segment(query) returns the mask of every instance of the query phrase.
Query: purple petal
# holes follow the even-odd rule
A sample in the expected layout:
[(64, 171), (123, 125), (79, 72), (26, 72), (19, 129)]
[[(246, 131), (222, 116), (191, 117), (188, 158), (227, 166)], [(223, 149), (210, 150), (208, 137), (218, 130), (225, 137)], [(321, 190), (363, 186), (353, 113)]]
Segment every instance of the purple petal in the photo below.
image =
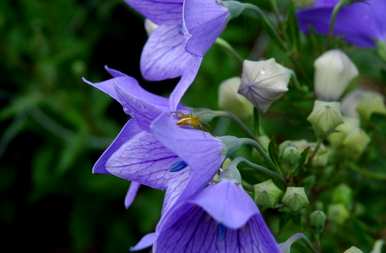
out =
[(117, 88), (121, 89), (123, 92), (128, 94), (134, 97), (140, 98), (144, 101), (148, 103), (153, 104), (158, 107), (168, 107), (168, 99), (163, 97), (158, 96), (148, 92), (141, 87), (135, 79), (117, 70), (106, 67), (106, 69), (114, 78), (105, 81), (94, 83), (87, 80), (83, 78), (84, 82), (96, 88), (110, 96), (120, 103), (123, 103), (118, 94), (117, 93)]
[[(360, 47), (370, 47), (374, 46), (374, 41), (381, 36), (381, 32), (377, 26), (375, 13), (371, 11), (371, 6), (373, 2), (368, 2), (364, 3), (356, 3), (345, 7), (338, 13), (334, 29), (334, 35), (342, 37), (347, 41)], [(314, 28), (319, 33), (328, 35), (330, 19), (333, 7), (317, 7), (298, 12), (298, 19), (302, 30), (307, 32), (310, 28)]]
[(125, 112), (134, 118), (137, 122), (139, 126), (145, 130), (148, 130), (150, 125), (155, 118), (160, 115), (163, 111), (167, 111), (166, 107), (160, 107), (150, 102), (153, 101), (146, 101), (141, 97), (132, 96), (132, 95), (117, 87), (116, 92)]
[(186, 186), (189, 181), (191, 171), (190, 168), (185, 168), (184, 170), (180, 172), (178, 177), (176, 177), (172, 180), (169, 181), (167, 189), (165, 195), (164, 201), (163, 203), (162, 214), (166, 214), (174, 205), (177, 201), (186, 187)]
[(314, 3), (314, 5), (315, 7), (328, 6), (328, 7), (335, 6), (335, 4), (336, 4), (340, 1), (338, 0), (316, 0)]
[(191, 63), (187, 69), (186, 69), (181, 78), (172, 92), (169, 98), (170, 108), (171, 111), (176, 111), (176, 107), (177, 108), (180, 101), (187, 90), (191, 85), (195, 78), (199, 70), (202, 59), (203, 58), (195, 58), (197, 59), (191, 61)]
[(159, 25), (162, 24), (177, 24), (181, 23), (182, 15), (182, 4), (183, 0), (124, 0), (127, 4), (153, 22)]
[(131, 119), (125, 124), (117, 136), (110, 145), (103, 153), (94, 165), (92, 169), (93, 173), (102, 174), (106, 174), (110, 173), (106, 170), (106, 166), (105, 166), (107, 161), (116, 150), (121, 147), (123, 143), (129, 140), (134, 136), (140, 132), (141, 130), (136, 122), (136, 121)]
[[(229, 190), (242, 192), (242, 199), (249, 197), (241, 188), (228, 181), (224, 184), (233, 184), (234, 186), (228, 186), (224, 188), (222, 184), (218, 188), (219, 192), (201, 193), (199, 195), (204, 194), (213, 195), (210, 198), (213, 203), (208, 206), (213, 206), (216, 204), (222, 207), (224, 214), (218, 215), (225, 219), (227, 212), (234, 212), (234, 215), (249, 216), (248, 220), (240, 227), (233, 229), (226, 227), (226, 224), (220, 222), (204, 209), (194, 203), (187, 203), (177, 208), (174, 212), (161, 227), (155, 248), (155, 253), (190, 252), (195, 253), (206, 252), (223, 253), (227, 252), (238, 253), (246, 252), (251, 253), (280, 253), (279, 246), (264, 221), (258, 210), (252, 216), (244, 214), (244, 212), (248, 213), (250, 207), (243, 209), (243, 203), (237, 211), (231, 209), (241, 203), (239, 199), (227, 199), (234, 202), (227, 202), (227, 206), (222, 206), (222, 195), (228, 195)], [(216, 186), (210, 186), (207, 188), (216, 188)], [(231, 190), (235, 186), (238, 190)]]
[(109, 159), (106, 164), (107, 171), (116, 176), (127, 180), (132, 181), (158, 189), (166, 189), (169, 181), (180, 174), (169, 171), (170, 166), (177, 160), (177, 156), (166, 148), (149, 133), (143, 131), (138, 134), (122, 145)]
[(386, 6), (386, 1), (384, 0), (373, 0), (372, 4), (370, 6), (371, 12), (374, 18), (375, 26), (376, 26), (376, 30), (379, 31), (378, 37), (377, 37), (379, 40), (386, 41), (386, 24), (385, 20)]
[(136, 245), (131, 248), (130, 247), (130, 251), (138, 251), (146, 248), (151, 246), (154, 242), (156, 239), (156, 234), (154, 233), (150, 233), (146, 235), (136, 244)]
[(146, 79), (156, 81), (179, 77), (184, 73), (185, 69), (189, 68), (191, 61), (196, 59), (197, 57), (192, 55), (185, 50), (186, 42), (186, 38), (182, 32), (182, 28), (181, 25), (169, 26), (161, 25), (151, 34), (143, 50), (141, 58), (141, 72)]
[(184, 192), (181, 194), (180, 199), (187, 198), (207, 185), (211, 180), (221, 165), (224, 158), (223, 149), (223, 144), (208, 133), (197, 129), (184, 128), (177, 126), (176, 121), (170, 114), (165, 113), (155, 120), (151, 126), (151, 131), (156, 139), (180, 158), (188, 164), (191, 170), (191, 176)]
[(260, 213), (256, 205), (245, 191), (239, 186), (228, 180), (222, 180), (219, 184), (211, 185), (206, 188), (190, 201), (192, 203), (202, 208), (213, 218), (219, 223), (224, 224), (227, 228), (237, 229), (245, 225), (252, 216)]
[(115, 77), (128, 76), (122, 72), (119, 71), (108, 67), (106, 64), (104, 67), (107, 72), (113, 77)]
[(195, 55), (202, 57), (215, 41), (225, 28), (229, 17), (229, 11), (215, 0), (184, 0), (184, 25), (188, 32), (191, 36), (188, 41), (186, 47), (187, 51)]
[(141, 184), (138, 183), (133, 181), (134, 182), (131, 182), (129, 189), (125, 197), (125, 201), (124, 204), (126, 209), (128, 209), (130, 207), (134, 200), (141, 185)]

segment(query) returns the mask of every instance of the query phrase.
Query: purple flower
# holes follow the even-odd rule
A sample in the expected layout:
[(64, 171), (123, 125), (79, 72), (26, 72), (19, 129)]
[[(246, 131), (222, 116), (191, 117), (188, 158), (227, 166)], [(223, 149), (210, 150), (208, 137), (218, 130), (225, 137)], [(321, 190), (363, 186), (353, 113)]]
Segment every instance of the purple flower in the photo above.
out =
[[(334, 34), (359, 47), (374, 47), (377, 41), (386, 41), (386, 22), (384, 22), (384, 16), (386, 12), (386, 0), (367, 0), (365, 1), (359, 1), (344, 7), (340, 11), (337, 16), (334, 28)], [(329, 31), (330, 18), (334, 7), (338, 0), (317, 0), (314, 7), (300, 11), (297, 14), (301, 29), (305, 32), (309, 31), (309, 29), (314, 29), (319, 33), (327, 35)]]
[(230, 252), (235, 253), (239, 252), (258, 253), (281, 253), (279, 246), (263, 219), (263, 218), (257, 207), (247, 193), (239, 185), (229, 180), (225, 179), (220, 182), (209, 186), (186, 202), (175, 207), (172, 212), (169, 212), (160, 226), (157, 235), (153, 234), (150, 241), (142, 240), (142, 245), (148, 244), (152, 241), (155, 241), (153, 252), (157, 253), (186, 252), (196, 253), (205, 252), (221, 253)]
[(180, 100), (195, 78), (199, 69), (202, 59), (204, 55), (224, 29), (228, 20), (229, 14), (228, 10), (215, 0), (126, 0), (127, 4), (142, 14), (151, 21), (158, 25), (157, 29), (151, 34), (143, 50), (141, 58), (141, 71), (144, 77), (149, 80), (155, 81), (179, 77), (182, 77), (170, 97), (170, 104), (171, 110), (175, 110)]
[[(132, 117), (126, 124), (113, 142), (97, 161), (93, 168), (94, 173), (111, 174), (132, 182), (131, 186), (125, 201), (126, 207), (131, 204), (136, 194), (140, 184), (167, 191), (164, 206), (164, 212), (171, 207), (178, 198), (185, 198), (205, 187), (212, 178), (219, 168), (223, 160), (223, 146), (221, 142), (213, 137), (209, 133), (195, 129), (178, 127), (174, 113), (169, 112), (168, 99), (149, 93), (141, 88), (135, 79), (115, 70), (107, 69), (114, 78), (98, 83), (86, 82), (114, 98), (123, 106), (124, 111)], [(178, 106), (179, 110), (186, 111), (184, 107)]]

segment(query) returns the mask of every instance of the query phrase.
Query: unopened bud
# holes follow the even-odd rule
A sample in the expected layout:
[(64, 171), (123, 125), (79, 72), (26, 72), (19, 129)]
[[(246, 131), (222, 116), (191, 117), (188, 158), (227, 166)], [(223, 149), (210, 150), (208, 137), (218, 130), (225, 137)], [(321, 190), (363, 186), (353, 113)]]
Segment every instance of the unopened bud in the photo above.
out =
[(259, 206), (266, 208), (273, 208), (276, 206), (280, 199), (283, 193), (282, 190), (275, 185), (272, 180), (268, 180), (261, 183), (254, 185), (254, 189), (255, 201)]
[(374, 92), (366, 92), (359, 101), (359, 102), (356, 108), (358, 112), (362, 119), (369, 120), (372, 114), (378, 113), (379, 114), (386, 114), (386, 108), (384, 103), (384, 99), (382, 95), (378, 93)]
[(375, 243), (373, 248), (371, 252), (369, 253), (382, 253), (382, 249), (384, 244), (384, 241), (382, 240), (377, 240)]
[(262, 112), (266, 112), (272, 103), (280, 98), (284, 93), (288, 91), (288, 85), (292, 71), (277, 63), (274, 58), (269, 60), (257, 61), (253, 61), (245, 60), (243, 64), (243, 68), (240, 88), (238, 92), (244, 96)]
[(319, 99), (327, 101), (338, 100), (345, 90), (351, 81), (358, 75), (358, 71), (356, 67), (348, 57), (348, 56), (339, 50), (335, 49), (326, 52), (318, 58), (316, 60), (314, 64), (315, 70), (315, 78), (314, 82), (316, 95)]
[(150, 35), (154, 30), (158, 28), (158, 25), (154, 23), (150, 20), (149, 19), (145, 19), (144, 25), (148, 36), (150, 36)]
[(309, 204), (309, 201), (303, 187), (288, 187), (282, 199), (283, 204), (287, 207), (292, 211), (296, 212), (301, 210), (303, 208)]
[(328, 218), (332, 221), (340, 225), (344, 223), (348, 219), (350, 215), (349, 212), (346, 207), (342, 204), (333, 204), (329, 206), (328, 211)]
[(322, 137), (327, 136), (338, 126), (343, 122), (343, 118), (340, 111), (340, 104), (337, 102), (327, 102), (316, 100), (314, 104), (313, 110), (307, 119), (312, 125), (316, 134)]
[(335, 188), (332, 194), (332, 199), (333, 203), (339, 203), (344, 205), (349, 208), (352, 204), (352, 191), (350, 187), (349, 187), (345, 184), (340, 184), (339, 186)]
[(319, 233), (323, 231), (324, 229), (325, 224), (326, 220), (326, 215), (323, 211), (317, 210), (313, 212), (312, 212), (310, 216), (310, 223), (313, 228)]
[[(301, 157), (302, 152), (303, 152), (306, 147), (303, 147), (298, 145), (299, 141), (285, 141), (279, 145), (279, 158), (283, 161), (287, 163), (291, 166), (293, 166), (297, 165)], [(306, 142), (303, 140), (299, 142)]]
[(363, 251), (358, 248), (354, 246), (351, 247), (345, 251), (343, 252), (346, 253), (363, 253)]
[(253, 106), (246, 98), (239, 94), (238, 95), (238, 90), (240, 86), (241, 80), (239, 77), (235, 77), (226, 80), (221, 83), (219, 87), (219, 108), (233, 113), (242, 119), (246, 119), (250, 118), (253, 114)]
[(344, 118), (344, 123), (338, 126), (335, 132), (331, 134), (328, 138), (329, 141), (336, 150), (347, 157), (354, 159), (358, 159), (362, 154), (365, 150), (370, 141), (369, 137), (359, 126), (359, 120), (355, 118)]

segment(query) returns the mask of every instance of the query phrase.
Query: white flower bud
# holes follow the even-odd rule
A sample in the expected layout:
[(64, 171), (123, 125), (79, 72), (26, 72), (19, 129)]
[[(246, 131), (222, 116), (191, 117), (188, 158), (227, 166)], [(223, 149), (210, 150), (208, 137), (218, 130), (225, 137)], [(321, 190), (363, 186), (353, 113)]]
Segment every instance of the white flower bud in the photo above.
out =
[(154, 23), (150, 20), (149, 19), (145, 19), (144, 26), (148, 36), (150, 36), (151, 33), (157, 28), (158, 28), (158, 25)]
[(351, 81), (358, 75), (358, 71), (356, 67), (348, 57), (348, 56), (339, 50), (335, 49), (326, 52), (314, 61), (315, 73), (314, 85), (316, 96), (321, 100), (329, 101), (332, 100), (338, 100), (345, 90)]
[(325, 102), (316, 100), (314, 105), (313, 110), (307, 119), (312, 125), (316, 134), (323, 137), (328, 135), (338, 126), (343, 122), (343, 118), (340, 111), (340, 104), (337, 102)]
[(384, 104), (384, 99), (383, 95), (377, 92), (358, 89), (346, 95), (343, 100), (341, 110), (345, 116), (359, 118), (360, 114), (364, 119), (368, 119), (373, 113), (377, 113), (386, 114), (386, 108)]
[(266, 112), (273, 102), (281, 97), (284, 93), (288, 91), (288, 85), (291, 74), (291, 70), (288, 69), (277, 63), (274, 58), (269, 60), (257, 61), (253, 61), (245, 60), (243, 63), (243, 67), (241, 83), (238, 92), (244, 96), (262, 112)]
[(346, 253), (363, 253), (363, 251), (358, 248), (354, 246), (351, 247), (345, 251), (343, 252)]
[(219, 108), (233, 113), (243, 119), (247, 119), (253, 115), (253, 106), (246, 98), (242, 96), (237, 92), (239, 88), (241, 81), (239, 77), (235, 77), (226, 80), (221, 83), (219, 87)]

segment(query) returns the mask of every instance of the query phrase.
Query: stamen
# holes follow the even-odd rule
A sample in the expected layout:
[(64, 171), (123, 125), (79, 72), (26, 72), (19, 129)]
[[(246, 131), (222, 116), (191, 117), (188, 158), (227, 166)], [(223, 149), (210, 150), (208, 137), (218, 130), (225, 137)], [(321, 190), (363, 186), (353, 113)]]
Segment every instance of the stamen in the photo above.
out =
[(185, 161), (181, 160), (178, 160), (170, 166), (169, 171), (172, 172), (178, 172), (182, 170), (188, 166), (188, 165)]

